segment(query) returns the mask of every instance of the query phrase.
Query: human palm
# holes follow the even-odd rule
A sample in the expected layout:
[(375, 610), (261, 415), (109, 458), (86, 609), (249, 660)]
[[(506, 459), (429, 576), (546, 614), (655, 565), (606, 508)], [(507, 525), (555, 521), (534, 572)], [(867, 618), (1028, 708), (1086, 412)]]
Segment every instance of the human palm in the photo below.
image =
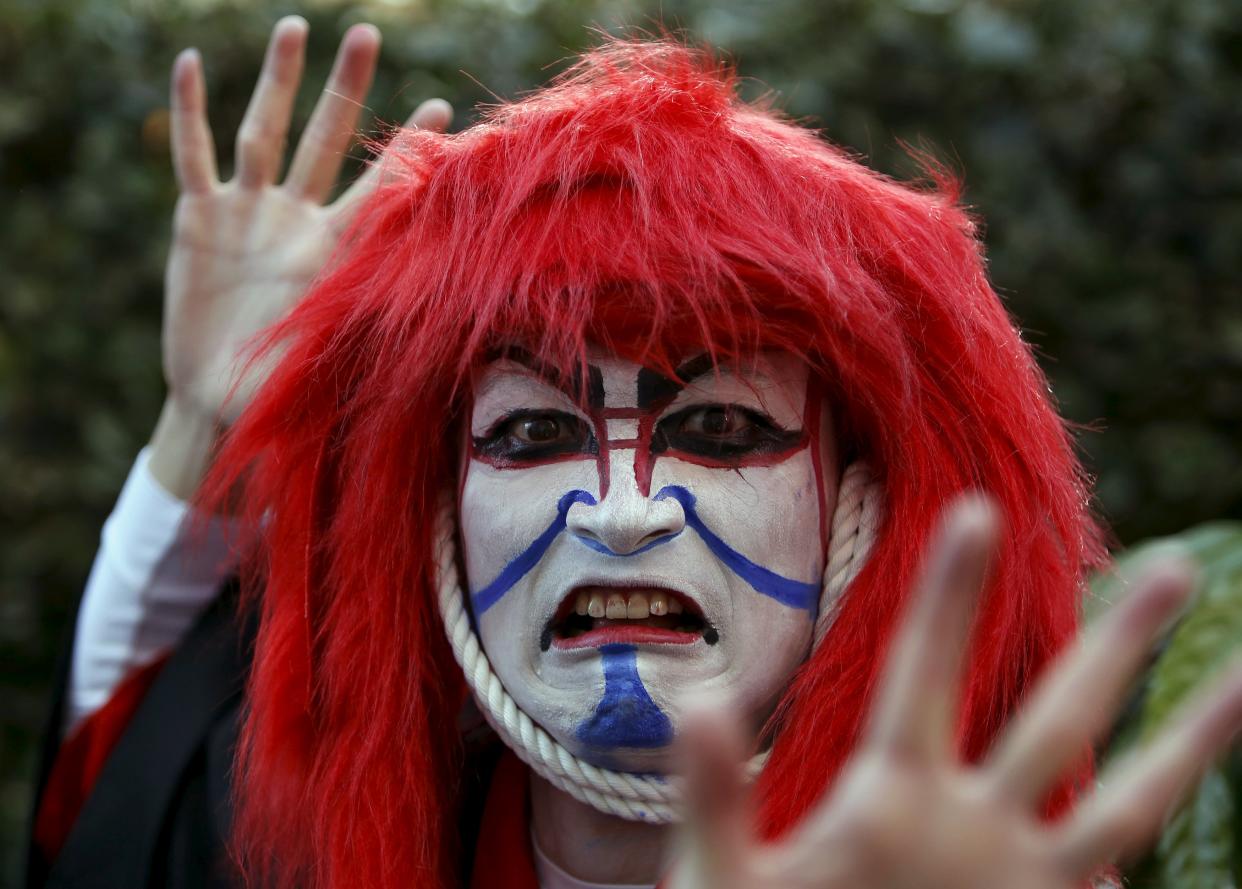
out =
[(246, 343), (289, 309), (306, 290), (334, 245), (325, 209), (269, 185), (256, 192), (229, 184), (207, 195), (186, 194), (177, 202), (173, 242), (166, 274), (165, 339), (165, 372), (170, 389), (196, 411), (230, 424), (249, 401), (259, 375), (253, 374), (243, 381), (232, 399), (228, 399)]
[(869, 723), (856, 754), (830, 792), (788, 838), (765, 846), (752, 836), (738, 765), (742, 743), (719, 709), (698, 712), (687, 721), (683, 744), (690, 810), (671, 889), (1081, 889), (1100, 877), (1114, 861), (1142, 851), (1156, 836), (1168, 812), (1196, 775), (1227, 746), (1242, 721), (1242, 671), (1234, 669), (1172, 722), (1175, 727), (1102, 777), (1100, 789), (1079, 802), (1074, 812), (1051, 824), (1041, 817), (1041, 803), (1051, 787), (1081, 760), (1089, 745), (1107, 729), (1149, 645), (1189, 595), (1191, 571), (1178, 561), (1155, 565), (1135, 585), (1132, 593), (1052, 668), (982, 763), (973, 767), (959, 761), (954, 743), (955, 705), (964, 642), (996, 533), (996, 520), (985, 503), (967, 501), (951, 511), (909, 613), (892, 646)]
[[(259, 332), (284, 314), (305, 292), (328, 258), (356, 208), (375, 183), (374, 166), (332, 203), (325, 203), (335, 184), (376, 65), (380, 34), (370, 25), (355, 26), (344, 37), (332, 73), (295, 152), (284, 181), (277, 183), (294, 102), (303, 68), (307, 24), (301, 18), (289, 16), (274, 27), (260, 78), (237, 136), (235, 174), (231, 182), (219, 182), (208, 120), (202, 66), (193, 49), (180, 55), (174, 67), (172, 87), (172, 149), (181, 192), (174, 215), (173, 240), (165, 279), (164, 366), (171, 397), (186, 411), (228, 425), (244, 409), (265, 373), (256, 367), (239, 380), (245, 347)], [(410, 120), (411, 125), (442, 130), (452, 113), (442, 100), (423, 103)]]

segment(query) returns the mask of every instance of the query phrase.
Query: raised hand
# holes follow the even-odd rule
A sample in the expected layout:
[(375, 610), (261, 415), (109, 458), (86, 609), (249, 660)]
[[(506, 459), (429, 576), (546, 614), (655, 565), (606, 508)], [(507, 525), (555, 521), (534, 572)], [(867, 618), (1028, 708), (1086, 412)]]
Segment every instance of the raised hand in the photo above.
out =
[(1129, 597), (1058, 661), (981, 766), (967, 767), (956, 756), (952, 737), (963, 648), (997, 527), (991, 508), (974, 499), (951, 509), (921, 585), (890, 654), (867, 732), (857, 753), (825, 800), (787, 840), (763, 846), (749, 833), (745, 792), (738, 780), (740, 743), (736, 728), (718, 710), (698, 712), (682, 735), (690, 811), (682, 839), (682, 857), (669, 883), (673, 889), (804, 889), (1081, 889), (1118, 857), (1135, 854), (1154, 840), (1169, 810), (1198, 773), (1224, 750), (1242, 722), (1242, 670), (1231, 671), (1172, 722), (1173, 728), (1103, 776), (1100, 791), (1080, 801), (1072, 814), (1052, 825), (1041, 821), (1039, 807), (1044, 795), (1111, 723), (1125, 691), (1154, 637), (1189, 595), (1190, 570), (1169, 560), (1149, 568)]
[[(331, 74), (297, 146), (283, 182), (278, 183), (294, 102), (302, 76), (307, 30), (306, 20), (290, 15), (273, 28), (262, 70), (236, 139), (234, 177), (220, 183), (206, 111), (206, 93), (201, 61), (194, 49), (179, 54), (172, 71), (172, 154), (181, 192), (174, 215), (173, 241), (166, 274), (163, 356), (169, 395), (153, 439), (150, 467), (156, 478), (172, 493), (187, 500), (200, 480), (216, 434), (246, 407), (263, 374), (259, 369), (238, 383), (239, 353), (257, 333), (288, 310), (303, 294), (324, 265), (362, 198), (375, 186), (375, 165), (331, 204), (325, 204), (336, 183), (374, 73), (380, 46), (379, 30), (367, 24), (353, 26), (343, 38)], [(451, 110), (443, 99), (424, 101), (406, 124), (442, 131), (450, 122)]]

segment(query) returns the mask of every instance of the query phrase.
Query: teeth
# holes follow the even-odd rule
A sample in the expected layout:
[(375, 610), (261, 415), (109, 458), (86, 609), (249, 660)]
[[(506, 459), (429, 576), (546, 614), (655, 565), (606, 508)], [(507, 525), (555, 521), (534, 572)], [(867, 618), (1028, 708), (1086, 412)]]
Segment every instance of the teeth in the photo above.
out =
[(685, 606), (681, 600), (667, 591), (654, 589), (629, 591), (587, 588), (576, 593), (570, 611), (579, 616), (588, 616), (595, 619), (622, 620), (642, 620), (652, 616), (678, 615), (685, 612)]
[(618, 619), (625, 619), (627, 616), (627, 609), (625, 597), (619, 593), (613, 593), (608, 596), (605, 615), (609, 619), (613, 620)]

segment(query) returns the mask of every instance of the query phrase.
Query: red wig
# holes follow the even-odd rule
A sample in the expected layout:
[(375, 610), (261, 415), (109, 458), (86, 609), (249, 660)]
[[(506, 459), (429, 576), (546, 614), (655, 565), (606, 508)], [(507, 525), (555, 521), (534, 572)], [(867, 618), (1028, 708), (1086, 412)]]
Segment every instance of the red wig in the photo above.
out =
[[(671, 361), (670, 344), (699, 344), (721, 357), (772, 347), (797, 352), (828, 385), (849, 457), (866, 457), (883, 487), (886, 516), (866, 566), (845, 594), (830, 634), (796, 675), (772, 724), (773, 754), (757, 785), (761, 830), (778, 836), (813, 806), (851, 751), (880, 662), (930, 531), (949, 498), (968, 488), (990, 493), (1007, 524), (994, 574), (979, 611), (961, 711), (962, 755), (979, 757), (1049, 658), (1075, 633), (1082, 571), (1100, 552), (1080, 468), (1042, 376), (986, 278), (975, 229), (950, 182), (914, 189), (875, 174), (810, 131), (736, 97), (734, 75), (708, 55), (666, 42), (609, 42), (538, 93), (491, 109), (480, 123), (455, 136), (403, 131), (390, 149), (382, 185), (364, 208), (330, 270), (265, 342), (282, 356), (270, 380), (235, 428), (212, 477), (215, 492), (244, 477), (247, 504), (264, 529), (260, 630), (239, 763), (237, 833), (247, 867), (278, 888), (450, 886), (457, 884), (453, 843), (461, 749), (456, 724), (464, 687), (444, 637), (433, 590), (432, 535), (437, 496), (458, 477), (456, 428), (468, 403), (470, 371), (508, 344), (518, 343), (552, 366), (573, 370), (592, 341), (660, 367)], [(1068, 783), (1049, 808), (1068, 802)]]

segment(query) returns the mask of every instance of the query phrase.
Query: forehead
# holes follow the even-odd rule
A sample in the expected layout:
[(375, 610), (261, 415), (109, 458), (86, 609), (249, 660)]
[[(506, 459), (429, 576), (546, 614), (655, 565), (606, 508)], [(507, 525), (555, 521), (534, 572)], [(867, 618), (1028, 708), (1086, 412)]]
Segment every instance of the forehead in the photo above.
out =
[(765, 350), (742, 360), (727, 360), (715, 365), (707, 353), (691, 354), (677, 364), (673, 376), (594, 346), (587, 351), (585, 366), (567, 375), (541, 365), (537, 358), (523, 352), (484, 364), (474, 379), (475, 407), (503, 404), (510, 408), (521, 402), (543, 407), (565, 406), (591, 410), (624, 410), (647, 411), (678, 401), (699, 397), (725, 401), (743, 400), (776, 410), (802, 407), (810, 375), (806, 363), (791, 353)]
[(591, 394), (602, 400), (602, 407), (649, 409), (678, 395), (709, 394), (716, 396), (746, 392), (761, 399), (787, 394), (786, 390), (804, 391), (808, 373), (806, 366), (800, 359), (788, 353), (763, 352), (741, 361), (726, 361), (716, 366), (706, 352), (690, 356), (678, 364), (672, 377), (640, 364), (597, 349), (588, 353), (588, 364), (598, 382), (598, 391)]

